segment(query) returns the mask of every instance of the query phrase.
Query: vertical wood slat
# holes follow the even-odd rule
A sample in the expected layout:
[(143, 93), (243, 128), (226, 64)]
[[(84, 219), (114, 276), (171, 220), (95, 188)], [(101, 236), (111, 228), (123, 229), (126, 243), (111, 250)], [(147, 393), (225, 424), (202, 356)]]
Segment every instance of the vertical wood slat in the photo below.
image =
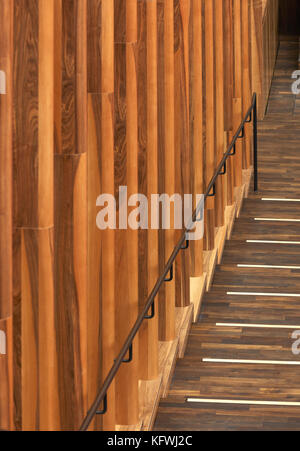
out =
[(251, 43), (252, 65), (252, 75), (253, 91), (257, 93), (258, 101), (259, 113), (260, 118), (261, 114), (260, 106), (262, 102), (262, 86), (263, 64), (262, 33), (262, 0), (251, 0)]
[[(250, 1), (248, 0), (242, 3), (242, 59), (243, 81), (243, 94), (242, 98), (243, 102), (243, 116), (245, 115), (248, 109), (252, 99), (251, 80), (251, 42), (250, 38), (251, 34), (251, 18)], [(252, 166), (252, 157), (251, 159), (252, 149), (251, 129), (248, 125), (245, 130), (245, 151), (243, 164), (243, 168), (247, 169)]]
[[(203, 10), (205, 26), (204, 29), (205, 55), (205, 94), (206, 130), (206, 137), (205, 160), (204, 168), (205, 180), (205, 186), (207, 187), (214, 174), (215, 168), (215, 136), (216, 138), (215, 123), (216, 116), (215, 109), (215, 56), (214, 33), (214, 0), (205, 0), (203, 3)], [(214, 248), (215, 220), (215, 215), (214, 211), (215, 207), (215, 200), (213, 197), (208, 199), (206, 203), (205, 220), (205, 246), (206, 250), (211, 250)]]
[[(59, 422), (57, 399), (56, 360), (54, 316), (53, 253), (53, 69), (54, 1), (38, 0), (29, 3), (24, 1), (15, 3), (14, 19), (14, 165), (17, 169), (14, 174), (14, 231), (14, 355), (15, 421), (17, 429), (32, 430), (50, 430), (57, 429)], [(20, 48), (20, 41), (25, 44)]]
[[(223, 2), (219, 2), (215, 0), (214, 8), (215, 24), (214, 30), (215, 34), (215, 59), (216, 63), (215, 68), (216, 98), (216, 165), (220, 162), (223, 157), (225, 145), (224, 140), (224, 31), (224, 17)], [(216, 185), (215, 222), (217, 227), (224, 225), (224, 213), (225, 209), (224, 205), (224, 201), (227, 196), (227, 192), (225, 196), (225, 181), (222, 175), (218, 180)]]
[(12, 238), (11, 234), (12, 226), (12, 53), (13, 3), (8, 4), (5, 0), (1, 0), (0, 7), (2, 12), (0, 20), (1, 33), (0, 54), (0, 70), (5, 73), (6, 87), (6, 94), (0, 94), (0, 119), (1, 123), (0, 144), (1, 151), (0, 156), (0, 225), (1, 229), (0, 242), (0, 318), (6, 318), (12, 315)]
[[(96, 201), (100, 194), (114, 194), (114, 1), (89, 0), (88, 5), (88, 90), (89, 94), (88, 125), (88, 228), (88, 360), (88, 401), (92, 403), (103, 381), (110, 370), (112, 357), (115, 353), (115, 295), (114, 290), (115, 279), (114, 230), (99, 230), (96, 226), (96, 218), (97, 214)], [(107, 414), (96, 421), (94, 426), (97, 431), (101, 427), (105, 430), (113, 430), (116, 423), (115, 416), (115, 391), (113, 382), (108, 393), (108, 402), (109, 408)]]
[[(177, 143), (175, 157), (176, 191), (184, 198), (184, 194), (192, 194), (191, 183), (190, 160), (190, 71), (190, 61), (189, 57), (190, 45), (191, 17), (191, 4), (190, 0), (175, 0), (174, 5), (174, 27), (175, 31), (174, 40), (174, 48), (175, 54), (174, 58), (175, 70), (175, 143)], [(190, 256), (190, 249), (180, 254), (176, 261), (176, 303), (177, 307), (190, 305), (189, 277), (190, 273), (189, 262)], [(182, 235), (182, 229), (176, 233), (177, 240)]]
[[(91, 401), (138, 314), (138, 303), (142, 304), (157, 277), (157, 231), (148, 231), (143, 243), (147, 264), (138, 255), (138, 231), (101, 232), (96, 229), (96, 196), (102, 193), (116, 193), (121, 184), (128, 185), (128, 195), (142, 191), (148, 195), (157, 191), (157, 167), (165, 179), (159, 186), (159, 192), (175, 193), (174, 135), (178, 151), (176, 183), (181, 193), (200, 193), (203, 188), (203, 175), (208, 183), (222, 154), (225, 130), (228, 136), (239, 124), (242, 110), (249, 106), (246, 97), (250, 93), (249, 54), (243, 53), (241, 43), (247, 42), (247, 1), (234, 0), (235, 12), (241, 7), (243, 22), (235, 21), (235, 47), (230, 37), (230, 1), (224, 1), (224, 17), (217, 1), (175, 0), (156, 1), (118, 0), (23, 0), (18, 3), (15, 14), (18, 19), (15, 38), (15, 129), (14, 133), (15, 185), (14, 293), (16, 422), (19, 428), (38, 429), (45, 428), (76, 429), (87, 410), (87, 395)], [(138, 377), (153, 378), (157, 375), (157, 348), (151, 345), (157, 338), (157, 319), (146, 323), (139, 337), (134, 343), (134, 362), (121, 368), (117, 378), (117, 399), (115, 403), (113, 384), (109, 393), (109, 413), (103, 417), (103, 429), (113, 429), (115, 423), (132, 424), (138, 421)], [(160, 295), (159, 316), (160, 340), (175, 339), (174, 284), (166, 284)], [(225, 186), (217, 188), (216, 201), (209, 200), (206, 248), (213, 249), (215, 227), (223, 224), (222, 190), (229, 203), (233, 203), (230, 169)], [(187, 305), (189, 301), (188, 286), (190, 273), (188, 266), (189, 252), (183, 252), (177, 296), (177, 305)], [(197, 243), (192, 254), (191, 275), (202, 275), (202, 243)], [(173, 230), (161, 234), (164, 248), (163, 265), (171, 253), (175, 243)], [(53, 3), (55, 3), (55, 96), (53, 105)], [(55, 120), (55, 190), (53, 186), (53, 108)], [(232, 165), (239, 165), (234, 185), (240, 184), (242, 161), (231, 158)], [(232, 49), (235, 49), (234, 94), (232, 90), (233, 79), (227, 58), (233, 63)], [(159, 34), (158, 81), (156, 70), (156, 28)], [(204, 51), (198, 37), (203, 19)], [(143, 38), (136, 32), (143, 21), (145, 28)], [(53, 191), (55, 195), (55, 226), (53, 234)], [(155, 105), (157, 83), (161, 105)], [(224, 35), (229, 32), (229, 44), (220, 31), (224, 23)], [(137, 2), (144, 16), (138, 21)], [(249, 165), (249, 147), (244, 162), (244, 167)], [(158, 18), (163, 17), (156, 24), (156, 3), (158, 3)], [(87, 32), (87, 3), (89, 7), (89, 28)], [(224, 92), (223, 77), (230, 83)], [(233, 127), (232, 104), (235, 109), (235, 123)], [(138, 294), (138, 287), (142, 280), (144, 288)], [(29, 370), (24, 364), (28, 360), (32, 363)], [(86, 56), (88, 34), (89, 62)], [(176, 13), (174, 46), (174, 8)], [(89, 81), (85, 69), (88, 62)], [(155, 133), (158, 125), (159, 143)], [(176, 110), (176, 136), (174, 128)], [(93, 357), (101, 354), (99, 361)], [(160, 160), (158, 165), (157, 146)]]
[[(232, 7), (233, 5), (232, 0), (224, 0), (224, 46), (225, 44), (224, 53), (224, 83), (225, 87), (224, 108), (224, 125), (226, 141), (225, 144), (227, 149), (233, 130), (233, 84), (234, 80), (233, 75), (233, 66), (234, 62), (233, 51), (233, 12)], [(232, 205), (234, 201), (234, 158), (228, 160), (226, 180), (226, 188), (227, 194), (226, 205)]]
[(1, 38), (0, 49), (0, 69), (5, 75), (5, 93), (0, 94), (0, 122), (1, 124), (0, 135), (0, 228), (1, 232), (0, 237), (0, 333), (5, 337), (6, 343), (6, 355), (0, 355), (0, 429), (5, 430), (9, 430), (13, 429), (13, 417), (12, 419), (13, 406), (12, 387), (13, 389), (12, 372), (12, 269), (12, 100), (13, 96), (12, 91), (12, 81), (13, 29), (13, 2), (8, 2), (0, 0), (0, 9), (2, 13), (0, 19)]
[[(158, 104), (158, 143), (159, 165), (159, 192), (167, 194), (171, 196), (175, 193), (175, 104), (174, 55), (174, 0), (158, 0), (158, 40), (159, 44), (158, 67), (158, 95), (160, 100)], [(175, 337), (175, 281), (163, 285), (158, 297), (159, 325), (159, 339), (162, 341), (172, 341)], [(160, 231), (160, 248), (163, 247), (160, 255), (159, 270), (162, 271), (166, 262), (171, 254), (175, 245), (175, 232), (171, 224), (171, 230)]]
[[(102, 82), (102, 0), (88, 0), (87, 7), (87, 79), (88, 101), (88, 140), (87, 159), (88, 221), (88, 263), (88, 277), (87, 281), (88, 287), (88, 296), (87, 319), (89, 325), (87, 338), (88, 406), (92, 403), (102, 383), (102, 361), (103, 357), (102, 348), (102, 297), (102, 248), (101, 231), (96, 228), (96, 201), (101, 192), (101, 140), (102, 100), (101, 96)], [(96, 417), (90, 428), (97, 431), (103, 427), (103, 417)], [(114, 335), (114, 329), (110, 332)]]
[(57, 344), (58, 364), (59, 410), (60, 409), (60, 430), (73, 430), (78, 428), (87, 410), (87, 152), (87, 76), (86, 72), (87, 60), (87, 4), (86, 0), (55, 0), (55, 13), (56, 21), (55, 38), (56, 70), (62, 73), (56, 80), (55, 92), (56, 96), (56, 115), (55, 182), (54, 200), (55, 212), (54, 246), (55, 290), (55, 327)]
[[(243, 80), (242, 67), (242, 38), (241, 15), (241, 0), (233, 0), (233, 20), (234, 26), (233, 30), (234, 36), (234, 81), (233, 104), (233, 134), (238, 128), (242, 119), (242, 84)], [(243, 151), (244, 141), (238, 140), (236, 147), (236, 154), (234, 157), (234, 163), (235, 169), (234, 174), (235, 176), (234, 181), (235, 187), (240, 187), (242, 183)]]
[[(137, 105), (137, 0), (115, 0), (115, 190), (117, 199), (119, 186), (127, 186), (128, 192), (128, 197), (138, 192), (138, 130)], [(115, 297), (116, 301), (115, 308), (116, 346), (116, 355), (118, 354), (132, 326), (138, 315), (138, 230), (121, 230), (116, 231), (116, 242), (115, 267), (116, 274)], [(138, 380), (138, 360), (139, 352), (137, 338), (133, 344), (134, 358), (131, 363), (122, 365), (116, 377), (116, 420), (119, 425), (137, 424), (139, 417)], [(120, 207), (124, 206), (119, 199), (117, 206), (117, 223), (120, 217)]]
[[(203, 120), (204, 122), (203, 99), (203, 53), (202, 48), (203, 44), (202, 39), (202, 12), (201, 1), (193, 0), (193, 23), (192, 32), (193, 36), (191, 54), (191, 90), (192, 94), (191, 99), (191, 146), (192, 150), (191, 165), (192, 191), (194, 198), (194, 208), (196, 208), (195, 200), (197, 195), (204, 193), (203, 166), (203, 150), (205, 142), (203, 134), (204, 133)], [(191, 242), (191, 277), (200, 277), (203, 273), (203, 239)]]
[[(158, 165), (157, 142), (158, 138), (157, 121), (157, 5), (156, 0), (150, 1), (138, 1), (138, 112), (139, 160), (139, 193), (145, 195), (150, 202), (151, 194), (158, 193)], [(156, 282), (158, 275), (158, 230), (139, 230), (139, 308), (143, 307)], [(141, 380), (150, 380), (158, 378), (158, 318), (156, 301), (156, 317), (143, 323), (139, 336), (139, 374)]]

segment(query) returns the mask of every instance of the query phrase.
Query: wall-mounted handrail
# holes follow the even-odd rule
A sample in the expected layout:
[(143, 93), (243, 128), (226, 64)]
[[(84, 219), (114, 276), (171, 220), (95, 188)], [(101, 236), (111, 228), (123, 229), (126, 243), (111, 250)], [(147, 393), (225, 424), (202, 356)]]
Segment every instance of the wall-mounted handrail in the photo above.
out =
[[(106, 413), (108, 408), (107, 397), (107, 392), (119, 369), (122, 364), (131, 361), (132, 357), (133, 342), (144, 320), (148, 320), (154, 317), (155, 312), (154, 307), (154, 301), (162, 285), (167, 282), (173, 280), (173, 266), (178, 255), (182, 251), (188, 248), (189, 243), (186, 236), (192, 231), (186, 228), (183, 234), (173, 251), (163, 271), (159, 277), (143, 309), (139, 315), (114, 363), (109, 372), (101, 388), (89, 410), (80, 428), (80, 431), (86, 431), (91, 423), (95, 415), (102, 415)], [(236, 143), (239, 139), (243, 139), (245, 135), (245, 124), (253, 122), (254, 169), (254, 191), (258, 191), (258, 151), (257, 128), (257, 96), (255, 92), (253, 96), (251, 105), (232, 140), (227, 150), (217, 168), (215, 173), (208, 186), (204, 198), (204, 203), (210, 196), (215, 196), (216, 192), (215, 188), (218, 177), (224, 175), (227, 169), (227, 159), (236, 154)], [(199, 204), (193, 214), (192, 221), (196, 223), (199, 210)], [(103, 409), (99, 412), (99, 406), (103, 403)], [(203, 205), (203, 198), (199, 203)], [(152, 313), (149, 315), (150, 308)], [(129, 358), (125, 357), (129, 354)]]

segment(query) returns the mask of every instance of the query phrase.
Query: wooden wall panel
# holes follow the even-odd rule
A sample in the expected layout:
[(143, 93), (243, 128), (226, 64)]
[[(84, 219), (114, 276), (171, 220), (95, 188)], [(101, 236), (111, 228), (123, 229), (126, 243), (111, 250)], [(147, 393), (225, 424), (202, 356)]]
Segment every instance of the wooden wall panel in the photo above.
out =
[[(219, 2), (215, 0), (214, 10), (215, 20), (214, 34), (215, 44), (215, 59), (216, 63), (215, 68), (216, 98), (216, 147), (215, 151), (216, 155), (216, 166), (220, 162), (223, 157), (225, 148), (224, 137), (225, 124), (224, 123), (224, 7), (223, 2)], [(225, 181), (223, 176), (218, 179), (216, 186), (215, 221), (216, 228), (224, 225), (224, 216), (225, 210), (224, 201), (227, 196), (225, 196)]]
[[(88, 5), (88, 85), (89, 99), (88, 122), (88, 223), (88, 366), (88, 402), (92, 403), (111, 367), (112, 357), (115, 353), (115, 250), (115, 239), (113, 230), (99, 230), (96, 226), (96, 219), (97, 213), (96, 202), (99, 195), (104, 194), (114, 194), (114, 1), (89, 0)], [(99, 417), (94, 427), (98, 431), (100, 426), (105, 430), (113, 430), (115, 425), (115, 391), (113, 382), (108, 393), (109, 411), (103, 418)]]
[[(57, 344), (59, 397), (61, 422), (61, 430), (72, 430), (78, 428), (87, 408), (86, 401), (86, 382), (87, 322), (86, 318), (87, 300), (86, 274), (87, 262), (86, 251), (87, 247), (86, 200), (86, 176), (87, 172), (86, 153), (80, 155), (55, 155), (55, 230), (54, 239), (55, 245), (54, 249), (55, 259), (55, 327)], [(70, 409), (70, 404), (76, 407)]]
[(6, 355), (0, 355), (0, 429), (9, 430), (13, 428), (12, 419), (12, 409), (13, 405), (12, 392), (12, 295), (12, 84), (13, 30), (13, 2), (8, 2), (0, 0), (0, 8), (2, 13), (0, 19), (1, 38), (0, 47), (0, 70), (5, 73), (5, 93), (0, 94), (0, 171), (0, 333), (4, 334), (7, 344)]
[(0, 318), (5, 318), (11, 316), (12, 312), (12, 236), (11, 232), (12, 228), (12, 46), (13, 4), (9, 4), (2, 0), (0, 6), (2, 12), (0, 20), (1, 33), (0, 56), (0, 70), (4, 72), (6, 77), (6, 94), (0, 95), (0, 120), (1, 124), (0, 143), (1, 152), (0, 153), (0, 181), (0, 231), (1, 229), (0, 239)]
[[(115, 0), (115, 137), (115, 195), (118, 200), (119, 186), (127, 186), (129, 196), (138, 193), (138, 129), (137, 106), (137, 72), (138, 68), (137, 51), (137, 2), (132, 0)], [(116, 355), (119, 352), (132, 326), (138, 315), (138, 231), (129, 229), (125, 230), (120, 229), (116, 233), (115, 271), (118, 275), (115, 285), (116, 304), (115, 309), (116, 345)], [(133, 342), (134, 356), (134, 362), (121, 366), (116, 378), (116, 420), (119, 425), (137, 424), (139, 417), (138, 390), (138, 339)], [(125, 200), (117, 202), (117, 223), (120, 216), (120, 207)]]
[[(151, 200), (151, 194), (158, 193), (158, 163), (157, 142), (158, 138), (157, 103), (157, 1), (138, 1), (138, 116), (139, 156), (138, 162), (139, 168), (139, 187), (138, 192)], [(158, 278), (158, 230), (139, 230), (139, 307), (143, 307)], [(158, 315), (153, 319), (143, 323), (139, 337), (139, 353), (140, 379), (145, 380), (157, 379), (158, 375)]]
[(57, 384), (54, 315), (53, 246), (53, 124), (53, 81), (54, 2), (46, 0), (17, 1), (14, 10), (14, 183), (14, 342), (15, 422), (17, 429), (30, 430), (52, 430), (58, 428), (59, 420), (57, 400)]
[(260, 109), (259, 113), (260, 119), (262, 116), (261, 105), (262, 101), (261, 98), (262, 94), (263, 72), (263, 48), (262, 43), (263, 39), (262, 28), (262, 4), (261, 0), (251, 0), (251, 42), (252, 64), (252, 75), (253, 91), (257, 93), (259, 109)]
[[(149, 197), (157, 193), (201, 194), (205, 191), (225, 150), (250, 104), (252, 90), (258, 92), (261, 118), (266, 105), (277, 48), (277, 1), (266, 2), (263, 10), (261, 0), (51, 0), (20, 0), (2, 4), (4, 12), (0, 20), (5, 37), (0, 44), (0, 70), (6, 69), (9, 84), (12, 62), (8, 56), (14, 54), (13, 87), (13, 108), (9, 106), (12, 93), (8, 83), (7, 97), (0, 96), (0, 120), (6, 124), (0, 131), (1, 154), (0, 225), (0, 329), (8, 332), (8, 354), (0, 357), (0, 374), (4, 381), (0, 387), (0, 428), (12, 428), (11, 380), (12, 343), (9, 339), (13, 328), (14, 420), (17, 430), (74, 430), (78, 428), (164, 266), (182, 231), (130, 230), (122, 211), (130, 196), (139, 192)], [(158, 342), (175, 340), (181, 308), (190, 305), (190, 278), (203, 279), (203, 250), (214, 251), (216, 228), (224, 225), (225, 206), (234, 204), (234, 188), (242, 185), (242, 170), (251, 166), (251, 138), (247, 139), (227, 165), (228, 173), (217, 181), (216, 196), (206, 200), (205, 240), (190, 243), (190, 249), (181, 253), (176, 262), (175, 281), (164, 285), (158, 295), (155, 319), (145, 322), (133, 345), (133, 362), (122, 365), (108, 392), (108, 413), (92, 422), (91, 429), (113, 430), (139, 424), (139, 380), (153, 380), (159, 376)], [(116, 197), (117, 223), (124, 221), (119, 230), (98, 230), (96, 222), (99, 206), (96, 199), (102, 194), (110, 194)], [(10, 216), (12, 207), (11, 184), (13, 178), (13, 310), (11, 300), (11, 258), (12, 238)], [(9, 40), (12, 27), (12, 4), (14, 8), (14, 49)], [(119, 199), (119, 186), (127, 186), (127, 199)], [(13, 177), (10, 172), (12, 134), (13, 138)], [(135, 205), (128, 208), (128, 214), (134, 214)]]
[[(175, 113), (174, 56), (174, 0), (158, 0), (158, 96), (159, 100), (158, 105), (158, 147), (159, 169), (159, 193), (165, 193), (171, 196), (175, 193)], [(159, 325), (159, 339), (162, 341), (172, 341), (175, 337), (175, 281), (163, 285), (158, 297)], [(161, 274), (175, 246), (175, 231), (171, 226), (171, 230), (165, 231), (159, 231), (159, 270)]]
[[(174, 58), (175, 72), (175, 142), (177, 143), (175, 155), (176, 193), (179, 193), (184, 199), (184, 194), (191, 194), (192, 192), (190, 162), (191, 162), (190, 131), (190, 39), (192, 35), (191, 21), (192, 19), (191, 0), (175, 0), (174, 5), (174, 48), (175, 54)], [(189, 281), (190, 270), (189, 267), (190, 251), (188, 250), (179, 255), (176, 261), (176, 306), (185, 306), (190, 304)], [(182, 229), (176, 233), (176, 238), (179, 240), (182, 233)]]
[[(244, 116), (247, 112), (252, 100), (251, 72), (251, 42), (250, 38), (251, 34), (251, 16), (250, 1), (246, 0), (245, 2), (242, 2), (242, 58), (243, 78), (242, 76), (243, 84), (243, 92), (242, 99), (243, 107), (242, 111)], [(243, 160), (243, 168), (247, 169), (252, 166), (252, 141), (251, 136), (252, 128), (247, 126), (245, 130), (246, 136), (244, 157)]]
[(271, 1), (266, 2), (266, 4), (262, 19), (263, 53), (263, 87), (262, 102), (261, 109), (264, 108), (263, 113), (267, 106), (268, 102), (272, 79), (277, 55), (278, 45), (278, 0)]
[(87, 62), (87, 0), (55, 0), (56, 29), (55, 34), (56, 71), (61, 71), (61, 77), (55, 80), (62, 84), (56, 87), (56, 109), (59, 113), (55, 120), (56, 128), (55, 169), (55, 181), (54, 204), (55, 209), (54, 250), (55, 308), (55, 328), (57, 344), (60, 430), (73, 430), (78, 428), (87, 410), (87, 76), (86, 72)]
[[(204, 24), (204, 44), (205, 54), (204, 58), (205, 64), (205, 103), (206, 125), (205, 129), (206, 135), (205, 160), (204, 167), (205, 187), (207, 188), (210, 181), (214, 175), (216, 162), (215, 153), (216, 131), (215, 127), (216, 121), (216, 114), (215, 77), (215, 51), (214, 28), (215, 24), (214, 7), (214, 0), (205, 0), (203, 3)], [(206, 250), (210, 250), (214, 249), (215, 224), (215, 200), (212, 196), (206, 203), (205, 220), (205, 246)]]
[[(226, 148), (229, 145), (233, 130), (233, 84), (234, 80), (233, 73), (234, 62), (233, 47), (233, 11), (232, 9), (233, 5), (232, 0), (224, 0), (224, 78), (224, 127), (226, 139)], [(234, 201), (234, 161), (232, 157), (228, 162), (227, 169), (227, 174), (225, 178), (227, 197), (225, 200), (225, 205), (231, 206)]]
[[(235, 133), (239, 126), (242, 120), (242, 88), (243, 84), (242, 61), (242, 29), (241, 0), (233, 0), (233, 20), (234, 28), (233, 26), (234, 44), (234, 79), (233, 102), (233, 133)], [(244, 141), (237, 141), (236, 150), (236, 154), (234, 158), (234, 183), (235, 187), (240, 187), (242, 184), (243, 151), (244, 145)]]
[[(193, 20), (191, 34), (192, 32), (192, 47), (190, 51), (191, 66), (190, 71), (191, 87), (190, 97), (191, 113), (190, 122), (191, 144), (191, 171), (192, 191), (194, 198), (194, 208), (196, 208), (196, 204), (195, 200), (197, 195), (204, 193), (203, 166), (203, 155), (205, 140), (203, 135), (204, 131), (204, 122), (203, 67), (203, 49), (202, 30), (203, 26), (202, 19), (202, 6), (200, 1), (193, 0), (192, 9)], [(200, 277), (203, 273), (203, 239), (191, 242), (191, 262), (190, 273), (191, 277)]]

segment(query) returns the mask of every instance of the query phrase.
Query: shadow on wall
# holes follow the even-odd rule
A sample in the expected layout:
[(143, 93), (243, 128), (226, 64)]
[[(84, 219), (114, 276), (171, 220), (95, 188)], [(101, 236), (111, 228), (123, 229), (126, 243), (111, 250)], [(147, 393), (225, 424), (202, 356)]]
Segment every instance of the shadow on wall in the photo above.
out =
[(280, 5), (279, 16), (279, 33), (285, 35), (289, 34), (290, 35), (300, 35), (300, 0), (280, 0), (279, 5)]

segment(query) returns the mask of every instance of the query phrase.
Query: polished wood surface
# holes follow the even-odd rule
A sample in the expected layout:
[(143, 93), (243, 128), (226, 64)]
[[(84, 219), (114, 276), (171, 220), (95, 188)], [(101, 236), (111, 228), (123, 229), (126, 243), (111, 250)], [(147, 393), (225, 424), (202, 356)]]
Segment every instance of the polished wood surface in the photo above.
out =
[(0, 233), (0, 331), (5, 334), (5, 338), (8, 346), (6, 355), (0, 355), (0, 429), (8, 430), (13, 428), (12, 417), (13, 406), (12, 391), (12, 315), (13, 311), (12, 294), (12, 255), (13, 251), (12, 240), (12, 134), (12, 106), (13, 92), (12, 88), (13, 66), (13, 2), (6, 2), (2, 0), (0, 6), (2, 13), (0, 19), (1, 36), (0, 51), (0, 69), (5, 75), (6, 84), (4, 93), (0, 95), (0, 120), (1, 126), (0, 141)]
[(53, 78), (54, 8), (54, 1), (41, 0), (29, 3), (22, 1), (14, 4), (14, 78), (13, 82), (14, 98), (14, 178), (14, 299), (13, 325), (14, 341), (14, 416), (16, 428), (28, 430), (47, 430), (56, 429), (59, 424), (57, 393), (56, 360), (54, 310), (54, 274), (53, 269), (54, 247), (53, 228), (54, 224), (53, 209), (53, 155), (54, 151), (53, 134), (53, 92), (54, 82)]
[[(300, 199), (298, 140), (300, 135), (299, 116), (294, 110), (295, 97), (290, 90), (290, 70), (297, 68), (298, 41), (281, 42), (268, 111), (265, 120), (259, 124), (259, 162), (260, 191), (245, 201), (239, 218), (235, 224), (231, 241), (227, 242), (222, 262), (217, 268), (211, 291), (205, 295), (203, 306), (197, 323), (192, 328), (184, 359), (178, 362), (167, 399), (161, 402), (154, 429), (171, 431), (188, 430), (225, 431), (299, 430), (299, 407), (281, 406), (256, 406), (213, 404), (186, 404), (186, 397), (214, 399), (299, 402), (299, 384), (297, 367), (282, 365), (218, 363), (202, 362), (202, 358), (261, 360), (299, 361), (299, 356), (292, 354), (293, 330), (258, 328), (248, 328), (245, 324), (264, 325), (300, 325), (297, 297), (255, 296), (229, 296), (227, 292), (252, 292), (297, 294), (299, 290), (299, 269), (237, 268), (237, 264), (256, 265), (300, 266), (298, 247), (294, 245), (253, 243), (247, 243), (246, 240), (299, 241), (299, 229), (294, 222), (270, 222), (254, 221), (254, 218), (300, 219), (298, 203), (286, 202), (262, 201), (261, 198)], [(237, 323), (242, 325), (235, 327), (217, 327), (216, 323)]]
[[(205, 95), (205, 137), (206, 139), (204, 163), (205, 187), (206, 189), (214, 173), (216, 163), (215, 146), (215, 129), (216, 119), (215, 115), (216, 101), (216, 95), (214, 79), (215, 77), (215, 54), (214, 23), (215, 19), (214, 12), (214, 0), (203, 1), (204, 29), (204, 38), (205, 83), (204, 87)], [(205, 249), (211, 251), (214, 247), (215, 213), (214, 214), (215, 202), (215, 198), (211, 197), (206, 203), (205, 220)]]
[[(96, 226), (96, 218), (98, 211), (95, 207), (98, 196), (102, 193), (114, 194), (114, 0), (104, 2), (98, 0), (88, 2), (88, 132), (88, 278), (88, 403), (92, 402), (111, 366), (111, 357), (115, 352), (115, 323), (114, 319), (115, 301), (115, 243), (114, 232), (110, 230), (100, 231)], [(94, 425), (96, 429), (100, 426), (107, 430), (113, 430), (115, 423), (115, 388), (113, 383), (108, 394), (109, 412)], [(95, 355), (100, 355), (100, 359), (96, 359)]]
[[(139, 141), (139, 193), (144, 194), (149, 199), (152, 193), (158, 192), (158, 64), (157, 42), (158, 26), (157, 22), (158, 18), (157, 3), (143, 1), (138, 3), (138, 119)], [(159, 267), (158, 252), (153, 252), (153, 249), (158, 249), (158, 230), (139, 230), (139, 306), (142, 308), (158, 277)], [(148, 321), (142, 326), (139, 337), (139, 376), (141, 380), (155, 380), (158, 376), (158, 315), (156, 317)]]
[[(175, 140), (176, 144), (175, 151), (175, 192), (181, 194), (182, 198), (185, 194), (192, 193), (191, 184), (191, 173), (190, 169), (191, 151), (190, 141), (191, 137), (190, 132), (190, 58), (192, 31), (192, 22), (193, 18), (192, 9), (192, 2), (189, 0), (174, 0), (174, 54), (175, 96)], [(176, 307), (186, 306), (190, 304), (189, 277), (190, 252), (188, 250), (181, 254), (176, 261), (175, 268), (176, 288), (175, 297)], [(182, 231), (178, 230), (176, 233), (176, 240), (180, 239)]]
[[(60, 71), (60, 76), (55, 81), (55, 97), (57, 117), (55, 114), (56, 133), (54, 167), (54, 254), (55, 324), (58, 370), (58, 390), (59, 396), (60, 430), (72, 430), (78, 428), (87, 408), (87, 219), (87, 83), (87, 54), (86, 49), (87, 0), (65, 1), (55, 0), (55, 38), (56, 71)], [(69, 408), (70, 404), (74, 405), (74, 409)], [(68, 372), (69, 378), (65, 377)]]
[[(167, 194), (171, 196), (175, 193), (175, 90), (174, 61), (174, 0), (167, 0), (165, 1), (158, 1), (157, 7), (158, 11), (158, 41), (160, 44), (158, 47), (158, 95), (160, 99), (158, 103), (158, 137), (159, 177), (159, 192)], [(158, 296), (159, 326), (159, 340), (167, 342), (174, 340), (175, 336), (175, 281), (164, 285)], [(175, 246), (175, 232), (172, 226), (170, 230), (163, 231), (159, 231), (159, 243), (160, 247), (159, 258), (159, 271), (163, 271), (166, 262)]]
[[(130, 0), (124, 1), (116, 0), (115, 5), (115, 94), (114, 102), (115, 122), (115, 150), (114, 155), (115, 177), (115, 193), (117, 194), (120, 186), (128, 186), (128, 197), (138, 192), (138, 88), (137, 81), (138, 61), (137, 57), (138, 47), (137, 1)], [(115, 311), (116, 342), (115, 351), (117, 356), (126, 338), (138, 315), (138, 230), (116, 230), (116, 241), (115, 270), (118, 275), (115, 281), (115, 294), (116, 298)], [(134, 340), (134, 347), (135, 358), (131, 363), (122, 366), (116, 378), (116, 420), (118, 425), (132, 425), (138, 423), (139, 418), (138, 381), (138, 357), (139, 353), (138, 340)], [(120, 207), (120, 201), (117, 205), (117, 222), (119, 217)]]
[[(15, 353), (2, 358), (1, 366), (5, 381), (0, 390), (0, 427), (22, 430), (74, 430), (78, 428), (173, 249), (180, 232), (171, 219), (171, 230), (99, 230), (95, 221), (102, 205), (97, 205), (98, 196), (106, 193), (116, 196), (117, 224), (122, 214), (118, 187), (127, 185), (128, 197), (139, 192), (148, 196), (158, 193), (200, 194), (204, 192), (245, 110), (249, 107), (252, 91), (258, 86), (262, 97), (265, 73), (270, 78), (276, 33), (274, 10), (267, 3), (263, 13), (261, 1), (236, 0), (212, 0), (6, 0), (1, 20), (0, 70), (7, 70), (7, 95), (0, 97), (1, 143), (0, 238), (0, 321), (13, 322), (13, 327), (8, 327), (8, 345)], [(164, 285), (156, 300), (156, 317), (145, 322), (133, 345), (133, 362), (122, 366), (108, 393), (108, 413), (94, 421), (90, 429), (125, 430), (150, 427), (160, 394), (166, 394), (177, 356), (183, 354), (188, 329), (201, 304), (203, 294), (211, 284), (216, 264), (222, 255), (225, 237), (229, 236), (247, 190), (251, 164), (251, 143), (250, 138), (228, 165), (227, 173), (218, 180), (216, 195), (207, 202), (205, 237), (182, 252), (176, 262), (174, 280)], [(14, 412), (14, 424), (3, 423), (3, 412)], [(13, 387), (13, 402), (7, 405), (7, 387)], [(13, 357), (13, 384), (7, 379)], [(128, 214), (135, 214), (134, 205), (128, 207)], [(250, 46), (250, 34), (255, 43)]]

